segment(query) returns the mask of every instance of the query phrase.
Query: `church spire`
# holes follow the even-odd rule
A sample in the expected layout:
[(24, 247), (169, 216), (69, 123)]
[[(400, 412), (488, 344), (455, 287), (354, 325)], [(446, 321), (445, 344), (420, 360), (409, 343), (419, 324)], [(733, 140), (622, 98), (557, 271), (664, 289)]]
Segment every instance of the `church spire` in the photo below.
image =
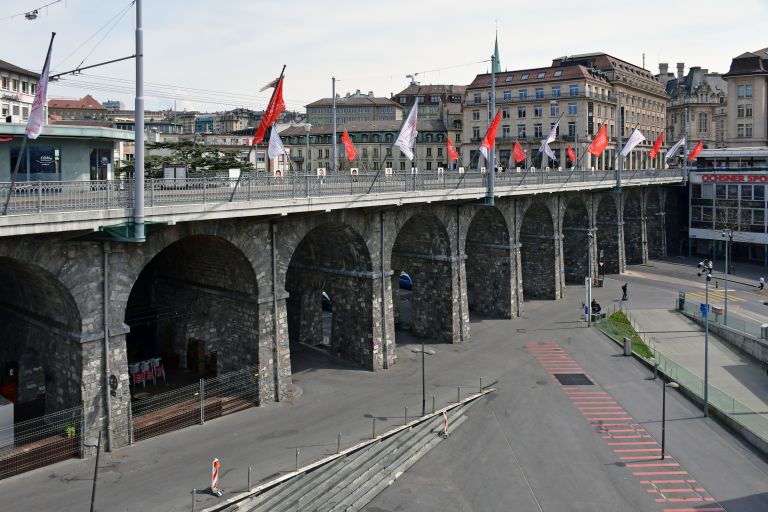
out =
[(496, 73), (500, 73), (501, 71), (499, 56), (498, 39), (498, 30), (496, 30), (495, 44), (494, 53), (494, 60), (493, 71)]

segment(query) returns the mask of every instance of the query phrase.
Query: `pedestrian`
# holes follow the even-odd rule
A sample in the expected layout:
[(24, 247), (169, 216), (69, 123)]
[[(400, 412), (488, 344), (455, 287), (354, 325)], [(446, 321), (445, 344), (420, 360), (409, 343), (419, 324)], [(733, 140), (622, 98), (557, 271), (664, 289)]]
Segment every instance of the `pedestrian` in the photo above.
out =
[(761, 292), (764, 288), (765, 280), (764, 276), (760, 275), (762, 276), (759, 279), (759, 285), (758, 287)]
[(620, 299), (624, 301), (628, 300), (628, 284), (626, 283), (624, 283), (621, 287), (623, 294), (622, 299)]

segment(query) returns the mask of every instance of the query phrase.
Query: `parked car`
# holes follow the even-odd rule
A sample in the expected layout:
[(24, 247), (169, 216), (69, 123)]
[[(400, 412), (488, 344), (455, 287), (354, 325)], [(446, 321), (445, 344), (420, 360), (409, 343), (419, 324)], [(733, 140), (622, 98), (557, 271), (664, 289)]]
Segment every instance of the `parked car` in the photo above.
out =
[(411, 290), (413, 286), (413, 281), (408, 273), (401, 271), (399, 278), (399, 287), (402, 289)]

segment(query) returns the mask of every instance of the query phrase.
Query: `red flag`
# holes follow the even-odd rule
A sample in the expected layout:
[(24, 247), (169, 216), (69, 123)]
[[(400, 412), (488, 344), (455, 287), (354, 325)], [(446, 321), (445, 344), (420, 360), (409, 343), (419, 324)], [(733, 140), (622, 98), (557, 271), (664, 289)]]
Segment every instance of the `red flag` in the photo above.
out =
[(526, 154), (522, 147), (521, 147), (517, 141), (516, 140), (513, 151), (513, 156), (516, 163), (520, 163), (526, 159)]
[(694, 149), (693, 149), (689, 155), (688, 159), (689, 161), (693, 161), (703, 149), (703, 145), (701, 140), (699, 140), (697, 144)]
[(346, 130), (344, 130), (342, 136), (342, 142), (345, 148), (347, 155), (349, 161), (352, 162), (356, 157), (356, 150), (354, 145)]
[(13, 137), (0, 137), (0, 143), (3, 142), (9, 142), (13, 140)]
[(457, 151), (453, 145), (450, 140), (446, 140), (447, 152), (449, 158), (451, 162), (458, 160), (459, 156), (458, 152)]
[(608, 139), (606, 131), (606, 126), (607, 125), (603, 124), (596, 136), (588, 148), (589, 152), (596, 157), (599, 157), (608, 145)]
[(480, 150), (486, 160), (488, 160), (490, 152), (493, 150), (494, 145), (497, 131), (498, 127), (500, 121), (501, 111), (499, 110), (493, 120), (487, 131), (486, 135), (480, 146)]
[(663, 139), (663, 134), (660, 134), (656, 140), (652, 149), (649, 154), (649, 158), (652, 159), (656, 157), (660, 150), (662, 145)]
[(281, 77), (266, 109), (263, 119), (257, 129), (252, 143), (255, 145), (263, 140), (267, 130), (278, 118), (280, 114), (286, 109), (283, 97), (283, 77)]
[(568, 143), (567, 150), (568, 157), (573, 164), (576, 160), (576, 156), (574, 151), (572, 147)]

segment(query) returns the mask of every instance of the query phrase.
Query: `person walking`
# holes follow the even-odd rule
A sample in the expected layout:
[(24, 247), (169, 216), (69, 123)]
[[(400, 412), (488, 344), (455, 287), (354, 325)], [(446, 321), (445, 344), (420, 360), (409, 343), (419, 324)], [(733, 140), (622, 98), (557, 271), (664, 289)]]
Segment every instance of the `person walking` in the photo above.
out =
[(758, 288), (761, 292), (764, 288), (765, 282), (765, 280), (764, 276), (761, 275), (760, 279), (759, 277), (759, 283)]
[(624, 301), (628, 300), (628, 284), (626, 283), (624, 283), (621, 287), (623, 294), (622, 299), (620, 299)]

